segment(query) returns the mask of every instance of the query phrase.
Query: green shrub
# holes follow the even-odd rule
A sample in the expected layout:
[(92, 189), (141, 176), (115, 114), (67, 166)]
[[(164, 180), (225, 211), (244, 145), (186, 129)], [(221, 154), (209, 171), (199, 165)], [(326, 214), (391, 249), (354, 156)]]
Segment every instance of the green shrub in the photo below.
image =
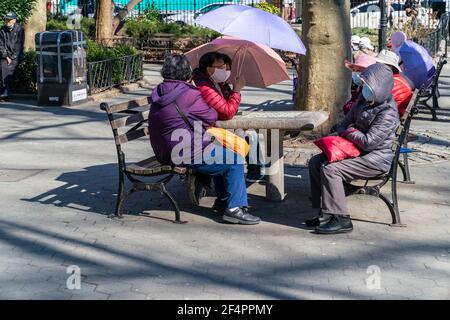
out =
[[(63, 18), (57, 18), (55, 17), (47, 20), (46, 30), (50, 31), (51, 30), (57, 31), (58, 30), (68, 30), (69, 28), (67, 25), (67, 19)], [(85, 34), (87, 38), (94, 39), (95, 35), (95, 21), (94, 19), (86, 18), (82, 18), (81, 23), (80, 30)]]
[[(1, 0), (0, 3), (0, 17), (3, 17), (7, 12), (12, 11), (16, 13), (18, 17), (18, 22), (23, 22), (26, 18), (30, 16), (36, 0)], [(0, 21), (0, 26), (3, 25), (3, 21)]]
[(263, 2), (265, 3), (258, 3), (255, 7), (262, 10), (270, 13), (276, 15), (280, 15), (280, 9), (275, 6), (271, 4), (267, 3)]
[(47, 31), (52, 31), (67, 30), (69, 29), (66, 24), (66, 22), (64, 19), (56, 18), (52, 18), (47, 21), (46, 28)]
[(141, 16), (127, 19), (125, 24), (126, 34), (131, 37), (137, 39), (148, 39), (151, 35), (159, 33), (165, 33), (172, 34), (178, 37), (188, 36), (193, 37), (201, 37), (211, 39), (218, 37), (220, 34), (210, 29), (189, 25), (182, 25), (175, 23), (165, 23), (161, 20), (157, 20), (153, 18), (148, 18), (144, 15)]
[(24, 60), (17, 68), (14, 75), (13, 80), (13, 92), (18, 93), (37, 93), (37, 74), (36, 53), (34, 50), (30, 50), (24, 53)]

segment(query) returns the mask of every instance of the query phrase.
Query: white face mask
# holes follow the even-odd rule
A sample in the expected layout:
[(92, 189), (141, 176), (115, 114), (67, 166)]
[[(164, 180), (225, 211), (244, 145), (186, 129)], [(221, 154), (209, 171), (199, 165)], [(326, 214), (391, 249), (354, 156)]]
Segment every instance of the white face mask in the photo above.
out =
[(211, 77), (216, 83), (220, 83), (225, 82), (228, 80), (231, 75), (231, 71), (230, 70), (222, 69), (215, 68), (215, 70)]

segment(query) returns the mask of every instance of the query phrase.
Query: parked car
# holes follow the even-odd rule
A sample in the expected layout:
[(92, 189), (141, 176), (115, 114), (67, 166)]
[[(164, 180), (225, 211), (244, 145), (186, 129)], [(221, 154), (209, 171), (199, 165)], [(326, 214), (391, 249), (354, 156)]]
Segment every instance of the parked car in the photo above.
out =
[(194, 12), (190, 11), (182, 11), (167, 17), (167, 22), (172, 22), (177, 23), (183, 25), (193, 25), (195, 21), (195, 19), (209, 12), (227, 5), (233, 4), (232, 0), (228, 3), (213, 3), (203, 7), (200, 9)]

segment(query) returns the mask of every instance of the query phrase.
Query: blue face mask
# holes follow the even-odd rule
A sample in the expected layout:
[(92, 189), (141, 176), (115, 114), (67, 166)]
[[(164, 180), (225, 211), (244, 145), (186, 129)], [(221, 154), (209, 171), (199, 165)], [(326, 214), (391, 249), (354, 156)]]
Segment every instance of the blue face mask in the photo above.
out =
[(362, 91), (362, 95), (366, 101), (370, 103), (371, 105), (374, 101), (374, 95), (372, 91), (369, 87), (368, 85), (364, 85)]
[(353, 83), (357, 86), (360, 86), (362, 84), (360, 76), (360, 74), (356, 72), (352, 72), (352, 79)]

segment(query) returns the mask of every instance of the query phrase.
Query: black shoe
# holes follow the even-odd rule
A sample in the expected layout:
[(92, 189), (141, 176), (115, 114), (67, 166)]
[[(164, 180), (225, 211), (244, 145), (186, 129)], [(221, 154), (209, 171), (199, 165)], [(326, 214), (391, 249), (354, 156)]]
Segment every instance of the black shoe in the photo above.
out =
[(207, 191), (205, 187), (198, 177), (194, 174), (190, 174), (188, 178), (188, 194), (191, 201), (194, 205), (199, 206), (201, 198), (205, 197)]
[(316, 227), (315, 232), (319, 234), (330, 234), (347, 233), (352, 231), (353, 229), (353, 225), (351, 220), (349, 216), (335, 215), (333, 215), (331, 219), (326, 223), (323, 225)]
[(0, 100), (8, 100), (9, 96), (9, 92), (6, 88), (0, 96)]
[(212, 207), (212, 210), (219, 213), (224, 213), (227, 207), (227, 202), (226, 200), (222, 200), (218, 198), (217, 197)]
[(261, 173), (262, 167), (261, 165), (255, 164), (250, 164), (247, 166), (248, 172), (247, 170), (246, 180), (247, 182), (252, 183), (262, 182), (265, 181), (265, 175), (264, 175)]
[(259, 224), (260, 220), (260, 218), (249, 214), (246, 208), (239, 208), (232, 211), (229, 209), (225, 209), (223, 216), (223, 220), (227, 222), (237, 224), (252, 225)]
[(312, 219), (306, 220), (305, 222), (306, 226), (311, 227), (317, 227), (324, 223), (328, 222), (331, 219), (332, 215), (326, 214), (320, 214), (320, 215)]

